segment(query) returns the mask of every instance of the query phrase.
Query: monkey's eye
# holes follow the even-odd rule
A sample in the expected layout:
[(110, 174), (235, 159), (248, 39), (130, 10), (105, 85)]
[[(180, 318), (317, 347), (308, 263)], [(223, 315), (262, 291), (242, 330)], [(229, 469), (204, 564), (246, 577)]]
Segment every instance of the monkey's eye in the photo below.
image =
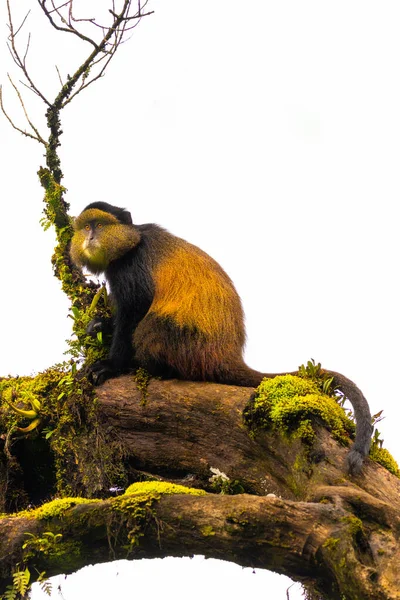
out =
[(88, 224), (85, 225), (85, 230), (88, 231), (90, 230), (90, 225)]
[(103, 224), (101, 223), (97, 223), (96, 226), (98, 228), (102, 228), (103, 226)]

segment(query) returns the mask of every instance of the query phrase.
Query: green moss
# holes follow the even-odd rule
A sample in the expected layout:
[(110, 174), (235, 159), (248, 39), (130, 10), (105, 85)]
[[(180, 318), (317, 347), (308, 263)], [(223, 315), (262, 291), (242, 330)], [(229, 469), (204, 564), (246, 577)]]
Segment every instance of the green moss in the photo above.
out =
[(200, 531), (201, 531), (202, 535), (206, 537), (213, 536), (216, 534), (216, 533), (210, 525), (206, 525), (202, 527)]
[(151, 379), (151, 375), (143, 368), (140, 368), (136, 370), (134, 377), (138, 389), (141, 393), (142, 397), (142, 402), (143, 406), (146, 403), (148, 394), (148, 386)]
[(202, 495), (206, 495), (205, 491), (201, 489), (191, 488), (184, 486), (167, 482), (153, 481), (146, 482), (140, 482), (132, 484), (127, 488), (124, 495), (133, 494), (143, 494), (154, 493), (159, 495), (166, 494), (188, 494), (200, 496)]
[(353, 536), (357, 536), (363, 529), (363, 525), (361, 520), (353, 515), (349, 515), (349, 516), (344, 517), (341, 519), (344, 523), (348, 523), (349, 525), (349, 530), (351, 535)]
[(296, 498), (305, 498), (306, 495), (309, 488), (309, 483), (310, 473), (311, 473), (309, 460), (306, 452), (300, 452), (296, 454), (294, 462), (293, 461), (291, 472), (287, 475), (286, 482)]
[(58, 499), (48, 502), (37, 508), (18, 512), (7, 516), (30, 518), (42, 520), (48, 520), (54, 518), (62, 518), (66, 511), (79, 504), (86, 504), (98, 502), (102, 502), (100, 500), (81, 498), (77, 497), (66, 498)]
[(341, 444), (347, 445), (355, 430), (355, 426), (335, 399), (321, 392), (317, 383), (311, 380), (289, 375), (285, 375), (269, 379), (264, 379), (257, 389), (255, 397), (246, 409), (244, 414), (245, 420), (251, 428), (259, 428), (274, 429), (281, 432), (301, 439), (306, 445), (311, 446), (315, 439), (313, 424), (317, 420), (323, 423), (331, 432), (333, 437)]
[[(87, 280), (79, 269), (72, 264), (69, 251), (73, 233), (72, 219), (68, 214), (69, 206), (64, 199), (65, 188), (60, 184), (62, 173), (57, 174), (57, 169), (40, 168), (38, 173), (41, 184), (45, 190), (44, 200), (45, 206), (44, 211), (45, 217), (40, 221), (45, 230), (54, 225), (57, 241), (52, 260), (55, 276), (61, 281), (62, 289), (71, 301), (71, 317), (73, 321), (73, 329), (74, 337), (68, 341), (70, 355), (75, 359), (83, 361), (87, 364), (91, 364), (97, 360), (103, 359), (108, 354), (110, 339), (100, 332), (94, 337), (87, 334), (87, 326), (94, 317), (101, 319), (111, 317), (111, 309), (107, 301), (107, 294), (104, 287)], [(56, 153), (55, 147), (51, 153)]]
[(75, 506), (81, 504), (88, 504), (98, 502), (101, 500), (81, 498), (77, 497), (78, 498), (67, 498), (57, 499), (45, 504), (38, 508), (33, 511), (35, 517), (41, 520), (43, 519), (62, 518), (66, 511)]
[(155, 491), (144, 492), (138, 491), (131, 493), (127, 493), (112, 500), (112, 511), (117, 516), (119, 515), (126, 521), (125, 528), (128, 532), (127, 537), (130, 547), (138, 545), (141, 537), (143, 537), (146, 524), (153, 519), (153, 512), (152, 508), (154, 503), (160, 498), (161, 494)]
[(327, 538), (323, 545), (323, 548), (326, 548), (330, 550), (335, 550), (337, 547), (341, 539), (337, 538), (329, 537), (331, 538)]
[(129, 486), (123, 495), (111, 500), (112, 509), (115, 514), (122, 514), (128, 521), (126, 526), (128, 529), (128, 539), (130, 546), (134, 546), (138, 544), (140, 539), (144, 534), (144, 530), (147, 523), (153, 519), (153, 512), (152, 508), (155, 502), (159, 500), (162, 495), (169, 494), (190, 494), (198, 496), (207, 494), (202, 490), (200, 490), (166, 482), (151, 481), (145, 482), (135, 483)]
[(387, 449), (379, 447), (377, 444), (372, 444), (370, 452), (370, 458), (385, 468), (398, 478), (400, 478), (400, 470), (398, 464), (392, 456)]

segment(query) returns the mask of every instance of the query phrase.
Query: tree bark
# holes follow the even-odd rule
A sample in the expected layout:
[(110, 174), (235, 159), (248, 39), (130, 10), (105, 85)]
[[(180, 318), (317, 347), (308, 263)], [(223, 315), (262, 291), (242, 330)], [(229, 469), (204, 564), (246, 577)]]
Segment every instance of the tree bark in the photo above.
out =
[[(120, 503), (129, 495), (72, 506), (60, 515), (44, 519), (24, 513), (0, 518), (0, 593), (10, 581), (11, 569), (19, 561), (43, 571), (49, 576), (62, 572), (71, 572), (90, 563), (122, 558), (181, 556), (196, 554), (233, 561), (241, 565), (269, 569), (310, 585), (324, 597), (331, 599), (400, 599), (400, 510), (400, 481), (382, 467), (367, 459), (361, 475), (350, 479), (345, 470), (346, 448), (340, 447), (322, 426), (318, 431), (318, 442), (311, 455), (307, 454), (300, 441), (286, 439), (277, 433), (262, 431), (251, 434), (243, 422), (242, 414), (253, 389), (207, 383), (151, 380), (147, 390), (139, 389), (131, 376), (124, 376), (107, 382), (97, 389), (101, 426), (109, 436), (122, 442), (132, 478), (147, 475), (157, 479), (205, 489), (210, 492), (204, 496), (178, 495), (134, 496), (135, 501), (121, 512)], [(63, 535), (58, 550), (43, 551), (31, 544), (31, 555), (21, 548), (28, 539), (41, 539), (46, 531)], [(221, 473), (217, 483), (227, 482), (247, 492), (234, 495), (215, 494), (215, 476)]]

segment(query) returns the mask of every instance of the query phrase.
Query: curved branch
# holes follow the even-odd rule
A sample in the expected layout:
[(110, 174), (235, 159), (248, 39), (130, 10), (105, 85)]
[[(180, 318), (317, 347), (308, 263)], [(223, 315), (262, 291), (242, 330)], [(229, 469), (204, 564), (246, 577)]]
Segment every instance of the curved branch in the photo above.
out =
[[(10, 574), (6, 567), (19, 559), (21, 564), (38, 568), (48, 576), (77, 570), (91, 562), (101, 562), (123, 558), (147, 558), (203, 554), (207, 557), (229, 560), (243, 566), (264, 568), (288, 575), (298, 581), (312, 584), (322, 593), (327, 593), (329, 598), (356, 597), (395, 600), (400, 584), (400, 573), (395, 567), (400, 555), (393, 535), (375, 535), (375, 546), (361, 553), (354, 531), (351, 512), (325, 504), (285, 501), (277, 498), (255, 497), (244, 494), (236, 496), (175, 494), (151, 496), (137, 494), (123, 496), (105, 501), (73, 505), (57, 515), (39, 518), (28, 515), (0, 519), (0, 555), (3, 591)], [(21, 549), (31, 533), (39, 541), (46, 532), (63, 537), (54, 552), (32, 552), (35, 548), (33, 544), (29, 548), (35, 559)], [(381, 583), (376, 581), (378, 564), (381, 568)], [(385, 582), (390, 581), (392, 593)]]
[(75, 28), (71, 27), (63, 27), (57, 24), (54, 20), (51, 15), (52, 12), (56, 12), (60, 17), (59, 8), (70, 5), (70, 0), (69, 0), (57, 9), (54, 6), (54, 2), (52, 2), (53, 7), (53, 11), (49, 11), (46, 6), (46, 0), (38, 0), (40, 7), (52, 26), (57, 30), (62, 31), (73, 34), (80, 38), (80, 39), (89, 43), (97, 49), (97, 45), (94, 40), (86, 36)]

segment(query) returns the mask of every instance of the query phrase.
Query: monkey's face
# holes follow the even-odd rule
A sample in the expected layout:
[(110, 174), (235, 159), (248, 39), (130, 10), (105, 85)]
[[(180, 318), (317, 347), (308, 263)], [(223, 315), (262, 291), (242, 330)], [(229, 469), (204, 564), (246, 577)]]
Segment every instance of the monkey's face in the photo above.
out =
[(106, 270), (111, 261), (118, 259), (131, 249), (137, 245), (140, 240), (140, 234), (133, 226), (120, 223), (115, 216), (97, 209), (89, 209), (82, 212), (80, 216), (74, 221), (74, 235), (71, 244), (71, 257), (75, 265), (79, 267), (87, 267), (92, 273), (97, 274)]

